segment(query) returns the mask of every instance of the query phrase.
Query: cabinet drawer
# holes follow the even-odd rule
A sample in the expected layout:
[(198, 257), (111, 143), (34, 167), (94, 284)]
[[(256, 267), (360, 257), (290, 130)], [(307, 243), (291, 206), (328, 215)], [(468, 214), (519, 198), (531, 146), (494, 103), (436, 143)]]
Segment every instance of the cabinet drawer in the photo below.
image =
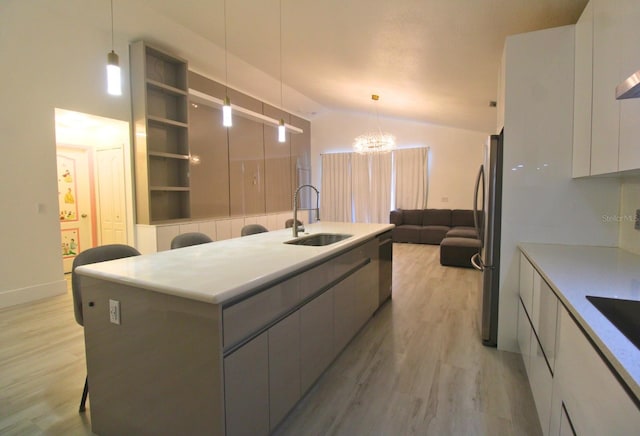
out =
[(225, 350), (239, 342), (297, 305), (300, 300), (300, 284), (301, 276), (296, 276), (267, 289), (223, 310), (223, 343)]
[(305, 272), (301, 275), (300, 286), (300, 299), (304, 300), (311, 296), (324, 286), (331, 282), (335, 277), (333, 261), (328, 261)]
[(539, 420), (544, 436), (549, 434), (553, 377), (546, 362), (540, 343), (536, 339), (533, 335), (531, 341), (531, 359), (529, 376), (529, 380)]
[(533, 321), (534, 325), (533, 327), (537, 334), (540, 345), (549, 365), (551, 372), (554, 370), (556, 339), (557, 312), (558, 308), (558, 299), (549, 286), (544, 280), (540, 280), (540, 285), (533, 291), (537, 302), (533, 305), (539, 308)]
[(640, 411), (586, 337), (562, 305), (560, 307), (558, 345), (555, 378), (558, 384), (559, 396), (563, 402), (576, 434), (581, 435), (628, 435), (637, 434), (640, 427)]
[(368, 259), (373, 259), (377, 256), (378, 244), (377, 239), (373, 239), (351, 251), (337, 257), (331, 261), (334, 266), (334, 278), (337, 278), (345, 274), (361, 264)]
[(519, 301), (518, 308), (518, 323), (517, 338), (519, 347), (527, 374), (530, 376), (531, 372), (530, 364), (531, 360), (531, 343), (532, 331), (531, 326), (523, 305), (522, 301)]
[(520, 298), (527, 313), (531, 316), (532, 312), (533, 296), (533, 286), (534, 268), (525, 255), (521, 253), (520, 256), (520, 282), (519, 286)]
[(330, 261), (334, 267), (333, 273), (335, 278), (339, 277), (345, 274), (356, 267), (364, 261), (367, 257), (365, 253), (364, 246), (361, 246), (349, 252), (343, 254)]

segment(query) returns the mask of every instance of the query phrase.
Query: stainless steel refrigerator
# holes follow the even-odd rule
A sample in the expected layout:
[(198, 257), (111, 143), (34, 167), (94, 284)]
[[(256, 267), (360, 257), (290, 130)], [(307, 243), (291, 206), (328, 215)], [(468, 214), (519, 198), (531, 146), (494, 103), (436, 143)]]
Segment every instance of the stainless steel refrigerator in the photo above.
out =
[(480, 236), (482, 243), (480, 251), (472, 257), (471, 261), (474, 267), (481, 271), (479, 299), (480, 301), (479, 324), (483, 345), (497, 347), (498, 311), (499, 293), (501, 220), (502, 200), (503, 137), (503, 132), (499, 135), (491, 135), (486, 146), (484, 164), (480, 167), (474, 192), (474, 217), (476, 229)]

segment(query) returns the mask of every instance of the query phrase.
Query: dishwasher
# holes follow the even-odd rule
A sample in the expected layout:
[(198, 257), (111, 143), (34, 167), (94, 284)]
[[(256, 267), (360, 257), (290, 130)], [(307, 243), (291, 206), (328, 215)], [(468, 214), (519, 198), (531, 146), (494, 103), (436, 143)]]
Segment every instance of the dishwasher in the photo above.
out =
[(381, 306), (386, 300), (391, 298), (392, 290), (392, 272), (393, 252), (392, 231), (388, 231), (378, 236), (379, 249), (378, 250), (379, 272), (379, 306)]

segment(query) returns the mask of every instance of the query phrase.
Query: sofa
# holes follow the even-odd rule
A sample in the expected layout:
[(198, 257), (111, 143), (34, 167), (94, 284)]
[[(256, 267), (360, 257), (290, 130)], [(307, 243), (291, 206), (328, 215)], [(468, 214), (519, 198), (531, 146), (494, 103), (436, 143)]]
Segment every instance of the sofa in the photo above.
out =
[(404, 242), (440, 245), (440, 265), (447, 266), (472, 267), (471, 257), (481, 250), (481, 243), (474, 224), (473, 210), (428, 209), (414, 210), (404, 210), (398, 209), (390, 212), (390, 223), (395, 225), (392, 236), (394, 242)]
[(429, 209), (407, 210), (398, 209), (390, 212), (390, 223), (395, 225), (392, 234), (393, 242), (406, 242), (439, 245), (445, 237), (455, 237), (477, 239), (478, 236), (474, 226), (473, 210), (449, 209)]

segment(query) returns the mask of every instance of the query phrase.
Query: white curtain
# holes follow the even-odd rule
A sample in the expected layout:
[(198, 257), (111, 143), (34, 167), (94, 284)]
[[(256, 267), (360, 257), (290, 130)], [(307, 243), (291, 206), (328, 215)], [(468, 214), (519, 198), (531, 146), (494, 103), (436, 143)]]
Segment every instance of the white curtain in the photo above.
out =
[(369, 183), (370, 189), (370, 213), (368, 222), (381, 223), (388, 223), (391, 204), (392, 157), (391, 153), (375, 154), (370, 156), (370, 179)]
[(370, 222), (370, 208), (371, 204), (370, 197), (370, 174), (369, 155), (365, 155), (356, 153), (351, 153), (351, 160), (352, 178), (353, 218), (355, 222)]
[(338, 154), (326, 154), (322, 155), (321, 205), (320, 219), (324, 221), (352, 222), (352, 196), (351, 173), (351, 155), (348, 153), (340, 153)]
[(428, 148), (415, 148), (411, 149), (403, 149), (394, 151), (395, 195), (395, 207), (402, 209), (424, 209), (427, 205), (428, 183)]

